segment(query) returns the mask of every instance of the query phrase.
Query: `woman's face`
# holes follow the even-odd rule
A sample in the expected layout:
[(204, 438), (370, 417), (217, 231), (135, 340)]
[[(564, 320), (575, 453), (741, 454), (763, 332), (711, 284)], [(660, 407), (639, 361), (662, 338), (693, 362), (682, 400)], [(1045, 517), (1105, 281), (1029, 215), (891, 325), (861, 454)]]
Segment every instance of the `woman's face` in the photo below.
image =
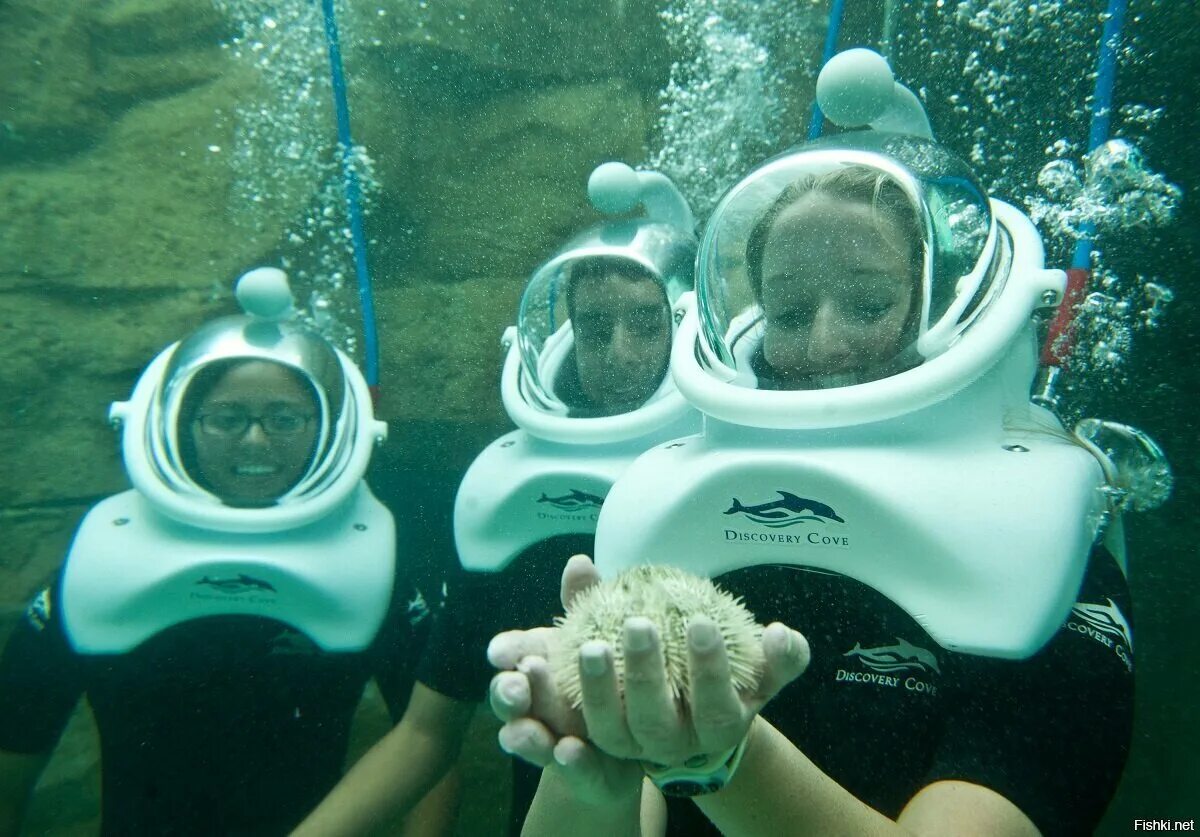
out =
[(662, 288), (652, 279), (625, 276), (615, 271), (603, 277), (590, 277), (580, 280), (573, 289), (574, 305), (572, 324), (575, 337), (575, 359), (579, 381), (586, 397), (609, 416), (639, 408), (662, 384), (670, 351), (671, 317)]
[(188, 424), (202, 482), (228, 505), (243, 507), (268, 506), (294, 486), (308, 467), (318, 431), (318, 409), (311, 389), (297, 374), (278, 364), (264, 361), (250, 361), (238, 364), (225, 372), (205, 395)]
[(904, 241), (900, 226), (861, 203), (841, 202), (822, 194), (803, 197), (783, 211), (772, 225), (763, 249), (761, 303), (765, 318), (763, 355), (782, 386), (791, 389), (831, 388), (874, 380), (896, 372), (898, 357), (912, 340), (917, 277), (912, 256), (915, 243)]

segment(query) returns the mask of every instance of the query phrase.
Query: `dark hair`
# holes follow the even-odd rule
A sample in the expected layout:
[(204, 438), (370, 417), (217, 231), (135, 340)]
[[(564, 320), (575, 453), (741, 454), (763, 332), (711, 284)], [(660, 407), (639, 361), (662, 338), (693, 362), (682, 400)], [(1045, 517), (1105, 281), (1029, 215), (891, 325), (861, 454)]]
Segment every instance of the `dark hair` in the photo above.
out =
[[(611, 256), (586, 258), (573, 262), (567, 267), (562, 285), (562, 290), (567, 308), (569, 318), (574, 319), (575, 313), (575, 296), (578, 283), (591, 280), (608, 280), (615, 275), (628, 281), (646, 281), (653, 282), (661, 288), (661, 284), (653, 273), (643, 265), (629, 259)], [(664, 304), (669, 304), (663, 289)]]
[(811, 175), (800, 178), (785, 188), (752, 227), (746, 246), (746, 262), (749, 279), (756, 299), (761, 299), (762, 281), (762, 264), (768, 237), (775, 222), (786, 209), (809, 195), (826, 195), (844, 202), (861, 204), (869, 207), (880, 217), (893, 221), (900, 229), (906, 241), (911, 242), (913, 250), (903, 254), (913, 265), (915, 274), (920, 269), (923, 235), (920, 218), (911, 200), (898, 183), (886, 173), (864, 166), (848, 166), (817, 176)]

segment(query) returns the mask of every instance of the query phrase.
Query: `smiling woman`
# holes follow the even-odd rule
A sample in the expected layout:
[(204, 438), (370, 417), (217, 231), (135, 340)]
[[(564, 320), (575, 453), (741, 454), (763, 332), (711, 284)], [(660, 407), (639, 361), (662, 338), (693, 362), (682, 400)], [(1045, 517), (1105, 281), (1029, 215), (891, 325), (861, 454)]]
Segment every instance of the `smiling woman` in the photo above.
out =
[(320, 407), (311, 384), (294, 371), (280, 364), (263, 361), (221, 363), (207, 368), (190, 385), (180, 417), (179, 432), (183, 446), (184, 465), (195, 481), (232, 506), (249, 507), (271, 504), (297, 484), (313, 459), (318, 432), (315, 421)]
[[(396, 724), (394, 741), (413, 762), (388, 784), (390, 812), (401, 818), (454, 761), (472, 706), (424, 685), (420, 656), (434, 619), (398, 556), (393, 519), (363, 480), (372, 449), (386, 436), (386, 426), (375, 418), (367, 384), (349, 357), (297, 319), (285, 274), (269, 267), (246, 274), (236, 286), (243, 313), (204, 324), (149, 363), (131, 398), (111, 410), (123, 430), (122, 456), (134, 487), (102, 501), (84, 517), (59, 576), (37, 599), (0, 654), (0, 834), (17, 833), (24, 803), (79, 698), (87, 697), (102, 742), (102, 834), (288, 834), (310, 814), (318, 818), (310, 833), (329, 834), (359, 810), (336, 795), (319, 815), (313, 811), (341, 777), (354, 715), (368, 680), (375, 680)], [(231, 717), (253, 735), (228, 735)]]

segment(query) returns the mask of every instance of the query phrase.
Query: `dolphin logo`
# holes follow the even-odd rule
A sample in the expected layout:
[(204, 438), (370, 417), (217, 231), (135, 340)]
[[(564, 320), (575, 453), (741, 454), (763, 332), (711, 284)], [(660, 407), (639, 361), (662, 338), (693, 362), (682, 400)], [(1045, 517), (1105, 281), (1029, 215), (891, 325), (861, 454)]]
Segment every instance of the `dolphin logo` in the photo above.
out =
[(51, 609), (50, 589), (45, 588), (36, 596), (27, 608), (25, 616), (30, 625), (39, 632), (43, 630), (49, 622)]
[(308, 656), (317, 653), (317, 649), (313, 642), (302, 634), (293, 630), (285, 629), (275, 636), (270, 642), (268, 654), (272, 656), (292, 656), (301, 655)]
[(550, 497), (543, 492), (537, 503), (548, 503), (562, 510), (569, 511), (575, 511), (589, 507), (601, 507), (605, 498), (582, 491), (573, 489), (567, 494), (557, 497)]
[(410, 624), (414, 625), (418, 624), (430, 615), (430, 610), (421, 590), (416, 590), (413, 598), (407, 602), (406, 611)]
[(914, 645), (897, 636), (895, 645), (864, 649), (857, 642), (853, 649), (845, 653), (844, 656), (859, 658), (865, 666), (875, 671), (889, 673), (910, 669), (941, 674), (936, 655), (925, 649)]
[(269, 582), (243, 574), (239, 575), (233, 578), (216, 578), (205, 576), (194, 583), (198, 585), (206, 585), (227, 594), (236, 594), (254, 590), (274, 593), (278, 592)]
[(1078, 602), (1072, 608), (1073, 613), (1079, 618), (1098, 631), (1121, 640), (1132, 652), (1132, 632), (1126, 620), (1113, 600), (1108, 597), (1106, 605)]
[(772, 528), (779, 528), (793, 525), (803, 521), (833, 522), (842, 523), (846, 522), (831, 507), (818, 501), (800, 497), (788, 492), (779, 490), (780, 499), (746, 507), (735, 496), (732, 506), (723, 513), (728, 515), (741, 513), (753, 521)]

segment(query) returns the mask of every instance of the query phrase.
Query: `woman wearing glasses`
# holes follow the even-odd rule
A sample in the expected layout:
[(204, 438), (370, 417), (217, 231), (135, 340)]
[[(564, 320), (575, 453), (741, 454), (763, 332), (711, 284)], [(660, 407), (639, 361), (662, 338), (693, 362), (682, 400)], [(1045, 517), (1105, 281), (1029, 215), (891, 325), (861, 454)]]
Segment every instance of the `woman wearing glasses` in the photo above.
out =
[(83, 520), (58, 579), (35, 599), (0, 658), (0, 835), (18, 832), (25, 801), (80, 697), (87, 696), (101, 737), (103, 834), (284, 834), (295, 828), (341, 777), (352, 717), (369, 679), (377, 681), (411, 759), (403, 776), (388, 776), (398, 813), (406, 812), (435, 784), (456, 756), (469, 709), (419, 682), (418, 658), (432, 619), (397, 558), (393, 520), (362, 481), (372, 450), (387, 431), (374, 417), (366, 384), (348, 357), (295, 320), (285, 275), (265, 268), (240, 279), (237, 294), (246, 315), (215, 320), (166, 350), (147, 368), (129, 401), (114, 405), (111, 416), (123, 427), (122, 455), (134, 488), (100, 502)]
[(299, 374), (280, 364), (263, 361), (234, 361), (210, 366), (206, 375), (193, 382), (183, 411), (186, 445), (199, 482), (230, 505), (252, 507), (272, 504), (296, 484), (312, 458), (316, 435), (315, 421), (318, 407), (311, 388)]

